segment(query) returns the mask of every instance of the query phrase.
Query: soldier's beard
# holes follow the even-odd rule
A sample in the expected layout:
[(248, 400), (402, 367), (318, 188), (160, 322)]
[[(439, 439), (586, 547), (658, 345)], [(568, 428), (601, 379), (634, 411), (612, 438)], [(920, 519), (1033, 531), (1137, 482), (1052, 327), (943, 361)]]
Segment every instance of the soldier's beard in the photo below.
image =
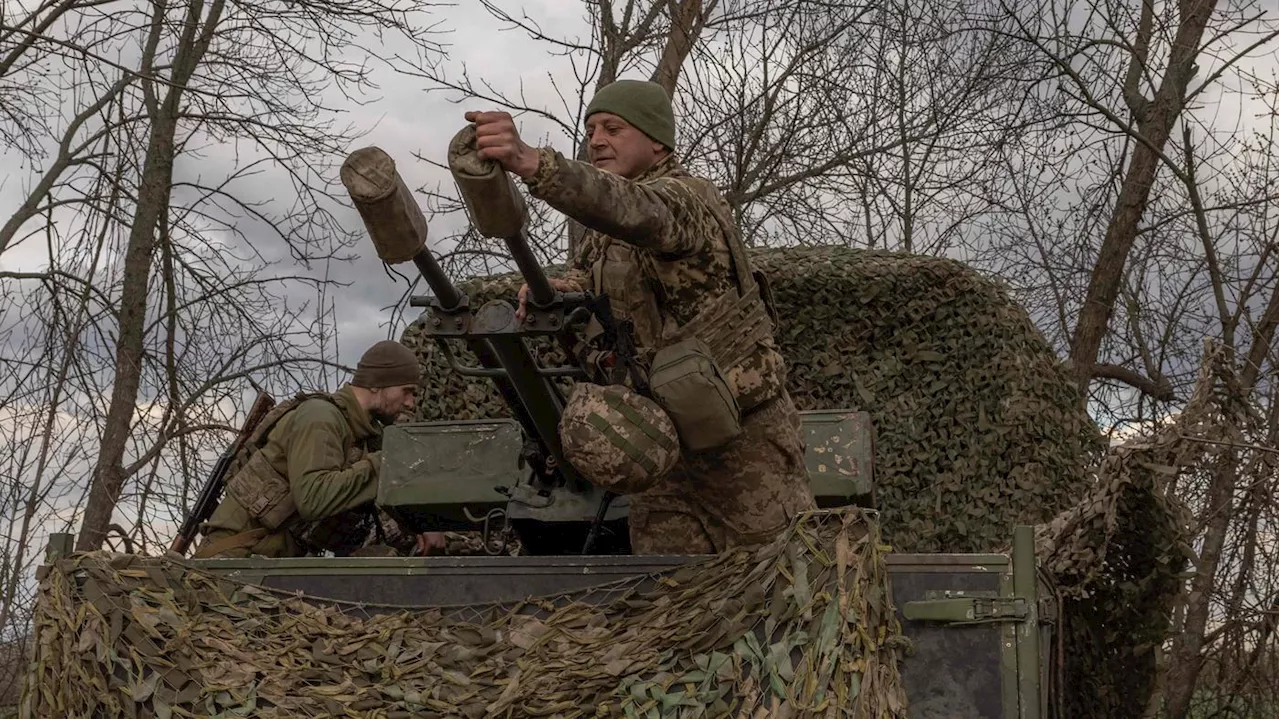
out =
[(397, 415), (394, 413), (389, 414), (379, 409), (375, 409), (370, 411), (371, 416), (381, 424), (387, 426), (395, 424)]

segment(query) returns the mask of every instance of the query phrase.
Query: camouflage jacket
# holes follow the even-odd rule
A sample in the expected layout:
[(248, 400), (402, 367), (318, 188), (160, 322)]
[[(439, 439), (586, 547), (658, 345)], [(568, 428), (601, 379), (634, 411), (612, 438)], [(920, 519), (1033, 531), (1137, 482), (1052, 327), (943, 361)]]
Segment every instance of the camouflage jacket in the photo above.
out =
[[(381, 467), (381, 452), (368, 450), (378, 445), (382, 431), (357, 400), (349, 385), (332, 394), (333, 403), (322, 399), (308, 399), (280, 419), (267, 435), (267, 441), (259, 451), (275, 470), (287, 479), (301, 520), (323, 519), (373, 503), (376, 497), (378, 473)], [(233, 497), (226, 495), (202, 529), (207, 541), (261, 527)], [(282, 527), (264, 538), (251, 548), (252, 553), (271, 557), (302, 556), (304, 549), (290, 531)]]
[[(582, 224), (588, 230), (566, 277), (581, 289), (607, 293), (616, 317), (634, 321), (637, 344), (650, 357), (710, 303), (739, 287), (731, 254), (729, 232), (736, 233), (730, 207), (711, 181), (690, 175), (672, 154), (634, 181), (564, 157), (550, 148), (541, 148), (538, 172), (527, 181), (531, 194)], [(771, 336), (759, 342), (756, 350), (734, 366), (723, 368), (744, 411), (780, 394), (785, 380), (785, 364)]]

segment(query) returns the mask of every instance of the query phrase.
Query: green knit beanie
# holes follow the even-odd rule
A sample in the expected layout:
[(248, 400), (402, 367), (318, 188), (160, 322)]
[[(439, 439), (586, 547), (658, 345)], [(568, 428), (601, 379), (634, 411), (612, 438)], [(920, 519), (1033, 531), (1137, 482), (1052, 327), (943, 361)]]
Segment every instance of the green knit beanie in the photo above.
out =
[(587, 108), (586, 117), (598, 112), (606, 112), (619, 116), (651, 138), (674, 151), (676, 137), (674, 116), (671, 101), (664, 88), (656, 83), (636, 80), (618, 80), (606, 86), (597, 92)]

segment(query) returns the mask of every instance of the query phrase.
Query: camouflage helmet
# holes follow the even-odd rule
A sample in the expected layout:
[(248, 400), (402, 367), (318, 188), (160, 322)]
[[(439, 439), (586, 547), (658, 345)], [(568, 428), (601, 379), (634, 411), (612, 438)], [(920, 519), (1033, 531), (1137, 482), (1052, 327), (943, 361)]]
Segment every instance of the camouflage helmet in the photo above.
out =
[(587, 480), (621, 495), (642, 492), (651, 487), (677, 463), (680, 451), (679, 437), (672, 421), (656, 403), (620, 385), (600, 385), (581, 383), (574, 388), (561, 419), (560, 431), (565, 457)]

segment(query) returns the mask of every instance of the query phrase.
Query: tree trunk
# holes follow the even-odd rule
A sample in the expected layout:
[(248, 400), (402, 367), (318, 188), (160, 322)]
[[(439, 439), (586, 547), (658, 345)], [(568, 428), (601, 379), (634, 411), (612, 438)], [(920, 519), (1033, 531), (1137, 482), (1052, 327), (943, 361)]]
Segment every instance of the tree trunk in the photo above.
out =
[[(145, 162), (125, 256), (122, 291), (118, 316), (119, 328), (115, 359), (115, 374), (100, 452), (95, 466), (76, 550), (89, 551), (99, 548), (105, 536), (125, 479), (123, 459), (132, 426), (142, 372), (149, 279), (155, 250), (158, 227), (168, 203), (172, 182), (176, 133), (183, 89), (200, 63), (219, 21), (224, 0), (214, 0), (207, 18), (201, 23), (203, 2), (191, 0), (173, 65), (173, 76), (163, 103), (156, 103), (153, 82), (143, 80), (151, 123)], [(156, 7), (144, 68), (153, 56), (163, 28), (165, 5), (160, 2)]]
[(104, 538), (123, 484), (123, 456), (130, 433), (140, 384), (144, 347), (144, 322), (146, 314), (150, 272), (155, 246), (155, 237), (160, 208), (166, 207), (165, 197), (170, 190), (176, 122), (169, 118), (155, 118), (150, 135), (143, 177), (125, 257), (114, 380), (110, 405), (105, 420), (105, 430), (76, 547), (80, 551), (97, 550)]
[[(703, 4), (701, 0), (682, 0), (677, 8), (673, 8), (670, 30), (660, 59), (650, 80), (659, 84), (667, 91), (668, 96), (674, 97), (679, 74), (685, 61), (699, 37), (704, 25)], [(711, 8), (716, 4), (712, 1)]]
[(1125, 263), (1137, 236), (1138, 226), (1145, 212), (1162, 153), (1173, 127), (1184, 108), (1186, 88), (1195, 71), (1195, 61), (1206, 25), (1216, 5), (1216, 0), (1183, 0), (1180, 4), (1180, 23), (1161, 85), (1153, 101), (1131, 98), (1131, 108), (1137, 119), (1137, 130), (1143, 141), (1136, 143), (1111, 217), (1072, 339), (1070, 355), (1074, 377), (1087, 402), (1087, 390), (1120, 288)]
[(1223, 455), (1214, 470), (1204, 510), (1206, 518), (1204, 540), (1187, 600), (1186, 621), (1182, 632), (1175, 636), (1168, 663), (1169, 669), (1166, 679), (1166, 716), (1170, 719), (1184, 719), (1187, 714), (1203, 664), (1202, 650), (1209, 618), (1212, 596), (1216, 586), (1216, 575), (1232, 516), (1231, 508), (1238, 467), (1235, 450)]

